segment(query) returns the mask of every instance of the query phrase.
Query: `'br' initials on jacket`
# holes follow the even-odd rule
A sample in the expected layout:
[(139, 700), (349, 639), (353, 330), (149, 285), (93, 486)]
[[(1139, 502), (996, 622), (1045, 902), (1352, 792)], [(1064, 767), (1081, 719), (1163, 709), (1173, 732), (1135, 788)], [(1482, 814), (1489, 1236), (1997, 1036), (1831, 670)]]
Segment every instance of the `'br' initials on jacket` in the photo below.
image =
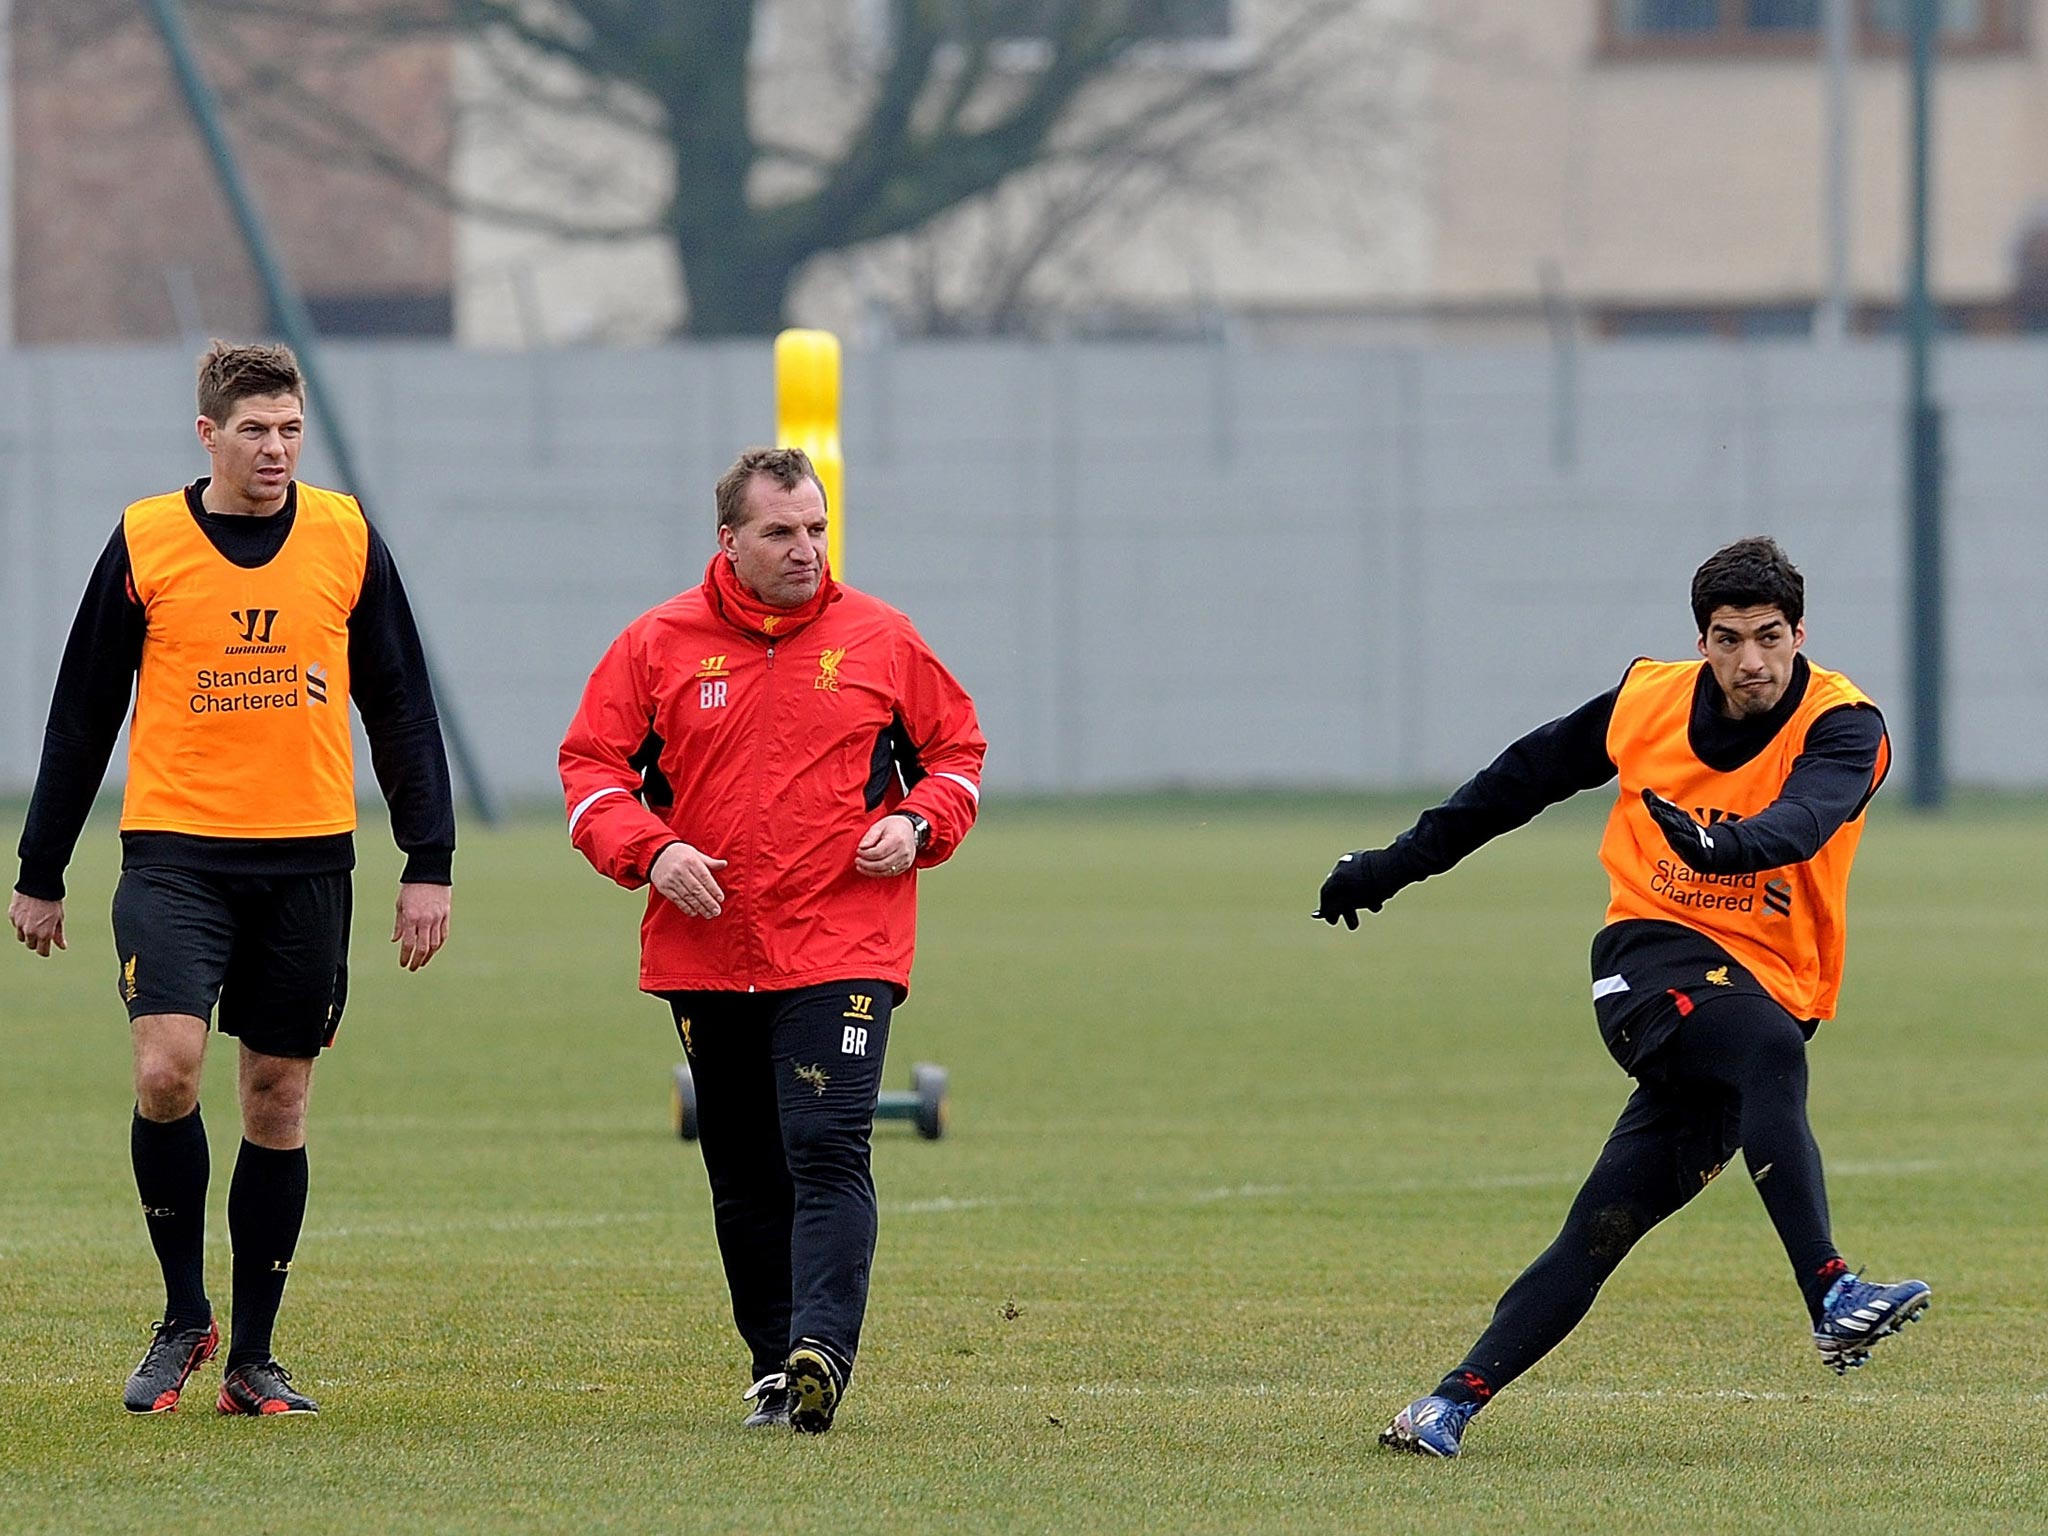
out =
[[(1612, 888), (1607, 922), (1646, 919), (1681, 924), (1706, 935), (1741, 963), (1795, 1019), (1831, 1019), (1841, 984), (1846, 944), (1846, 898), (1851, 867), (1866, 821), (1862, 806), (1812, 858), (1802, 864), (1747, 874), (1702, 874), (1679, 860), (1641, 800), (1645, 787), (1675, 802), (1705, 823), (1755, 816), (1778, 798), (1816, 720), (1832, 709), (1872, 702), (1845, 677), (1814, 666), (1799, 706), (1763, 751), (1739, 768), (1720, 773), (1701, 761), (1690, 748), (1688, 723), (1702, 663), (1639, 661), (1620, 688), (1608, 733), (1608, 755), (1619, 771), (1619, 797), (1608, 822), (1600, 853)], [(1889, 740), (1881, 743), (1865, 804), (1889, 771)]]

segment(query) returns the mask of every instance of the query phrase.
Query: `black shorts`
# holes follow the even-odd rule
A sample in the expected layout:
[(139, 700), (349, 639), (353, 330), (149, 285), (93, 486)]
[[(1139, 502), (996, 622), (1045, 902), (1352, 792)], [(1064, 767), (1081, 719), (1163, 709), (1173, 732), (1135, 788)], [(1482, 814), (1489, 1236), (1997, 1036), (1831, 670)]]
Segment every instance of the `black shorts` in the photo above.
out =
[(159, 866), (124, 869), (112, 903), (120, 992), (131, 1019), (152, 1014), (183, 1014), (211, 1020), (218, 1002), (220, 1030), (263, 1054), (310, 1059), (333, 1041), (345, 1005), (352, 880), (349, 871), (289, 876), (223, 875)]
[[(1709, 999), (1739, 993), (1775, 1008), (1779, 1006), (1753, 974), (1707, 936), (1681, 925), (1652, 920), (1630, 919), (1607, 925), (1595, 938), (1591, 952), (1595, 1016), (1607, 1047), (1623, 1070), (1647, 1083), (1655, 1073), (1653, 1066), (1693, 1008)], [(1810, 1040), (1818, 1023), (1799, 1025)]]

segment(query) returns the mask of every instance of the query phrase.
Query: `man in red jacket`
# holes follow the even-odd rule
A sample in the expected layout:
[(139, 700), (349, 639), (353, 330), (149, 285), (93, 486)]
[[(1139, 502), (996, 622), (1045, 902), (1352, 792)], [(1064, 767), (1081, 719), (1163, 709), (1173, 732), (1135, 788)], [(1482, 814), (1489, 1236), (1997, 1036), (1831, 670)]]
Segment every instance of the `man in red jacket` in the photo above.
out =
[(559, 754), (572, 842), (599, 871), (627, 888), (652, 887), (642, 930), (641, 988), (668, 1001), (697, 1085), (700, 1138), (735, 1319), (754, 1366), (747, 1426), (828, 1430), (854, 1364), (877, 1228), (869, 1142), (892, 1009), (907, 995), (915, 929), (915, 871), (947, 860), (974, 823), (985, 745), (971, 700), (899, 611), (833, 580), (826, 563), (827, 504), (812, 463), (797, 449), (748, 449), (717, 484), (718, 548), (701, 583), (641, 616), (614, 642), (594, 671)]

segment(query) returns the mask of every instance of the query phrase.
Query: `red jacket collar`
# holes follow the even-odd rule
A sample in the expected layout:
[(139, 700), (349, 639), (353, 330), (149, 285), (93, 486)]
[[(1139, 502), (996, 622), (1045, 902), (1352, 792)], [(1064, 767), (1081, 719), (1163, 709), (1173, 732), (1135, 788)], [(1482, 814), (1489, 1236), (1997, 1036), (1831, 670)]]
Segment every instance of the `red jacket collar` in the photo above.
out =
[(723, 551), (714, 554), (708, 564), (704, 583), (712, 608), (723, 621), (746, 634), (776, 642), (813, 623), (841, 594), (828, 566), (814, 595), (796, 609), (779, 609), (765, 604), (741, 583)]

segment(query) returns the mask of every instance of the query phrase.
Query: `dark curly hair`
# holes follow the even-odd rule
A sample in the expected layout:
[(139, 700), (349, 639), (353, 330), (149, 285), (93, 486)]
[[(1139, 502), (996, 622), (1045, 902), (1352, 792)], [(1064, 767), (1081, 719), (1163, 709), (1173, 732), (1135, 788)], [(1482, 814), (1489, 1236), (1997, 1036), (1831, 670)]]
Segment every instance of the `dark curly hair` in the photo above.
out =
[(1788, 625), (1797, 626), (1804, 616), (1804, 580), (1780, 546), (1766, 535), (1740, 539), (1715, 553), (1697, 569), (1691, 584), (1691, 604), (1700, 635), (1705, 636), (1712, 613), (1722, 607), (1744, 608), (1774, 606), (1782, 613)]

